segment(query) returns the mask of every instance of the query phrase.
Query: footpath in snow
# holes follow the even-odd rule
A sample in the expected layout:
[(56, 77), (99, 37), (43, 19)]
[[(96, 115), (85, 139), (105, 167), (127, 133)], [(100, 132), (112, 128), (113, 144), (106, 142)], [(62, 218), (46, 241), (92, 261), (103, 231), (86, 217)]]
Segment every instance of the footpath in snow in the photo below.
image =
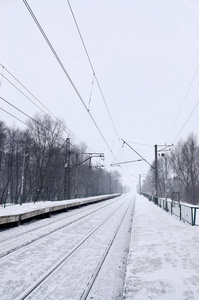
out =
[(144, 300), (151, 299), (178, 300), (199, 299), (199, 227), (186, 224), (167, 213), (142, 196), (137, 195), (136, 200), (132, 231), (131, 243), (126, 274), (123, 299)]

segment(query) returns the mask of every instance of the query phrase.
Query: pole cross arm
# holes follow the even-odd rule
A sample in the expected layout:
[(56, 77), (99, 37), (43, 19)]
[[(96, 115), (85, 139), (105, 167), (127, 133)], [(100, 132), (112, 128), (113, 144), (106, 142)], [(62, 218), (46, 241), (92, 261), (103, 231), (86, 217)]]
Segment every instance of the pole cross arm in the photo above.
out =
[(154, 169), (155, 169), (153, 165), (152, 165), (142, 156), (132, 147), (125, 141), (122, 139), (121, 139), (123, 142), (123, 146), (125, 144), (139, 156), (141, 157), (143, 161), (144, 161), (148, 164)]

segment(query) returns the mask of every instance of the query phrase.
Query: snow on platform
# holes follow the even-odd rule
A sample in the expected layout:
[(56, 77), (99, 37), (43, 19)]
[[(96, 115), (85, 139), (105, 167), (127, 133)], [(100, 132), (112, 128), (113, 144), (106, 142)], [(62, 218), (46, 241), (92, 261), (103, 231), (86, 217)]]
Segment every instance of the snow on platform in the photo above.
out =
[(130, 249), (126, 273), (124, 292), (123, 299), (144, 300), (150, 299), (159, 300), (178, 300), (199, 299), (199, 227), (190, 225), (183, 222), (168, 213), (164, 211), (142, 196), (137, 195), (134, 215)]
[(52, 213), (58, 211), (68, 210), (70, 208), (79, 206), (96, 202), (101, 201), (119, 196), (121, 194), (111, 194), (109, 195), (105, 195), (85, 198), (68, 200), (56, 201), (50, 201), (31, 203), (25, 203), (21, 205), (17, 204), (18, 205), (6, 206), (5, 209), (2, 205), (0, 208), (0, 225), (5, 224), (11, 223), (15, 223), (17, 224), (21, 222), (22, 221), (29, 219), (34, 218), (41, 215), (48, 216)]

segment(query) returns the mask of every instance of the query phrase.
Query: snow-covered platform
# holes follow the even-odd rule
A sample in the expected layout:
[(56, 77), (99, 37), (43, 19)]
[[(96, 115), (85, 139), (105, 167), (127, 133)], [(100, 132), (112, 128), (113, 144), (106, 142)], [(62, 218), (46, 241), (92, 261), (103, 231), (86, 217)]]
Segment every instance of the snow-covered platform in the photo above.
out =
[(3, 207), (4, 206), (0, 207), (0, 225), (7, 224), (13, 224), (18, 225), (22, 222), (26, 220), (38, 217), (49, 217), (51, 213), (54, 213), (60, 211), (66, 211), (71, 208), (78, 207), (105, 200), (113, 198), (118, 196), (121, 194), (111, 194), (109, 195), (105, 195), (85, 198), (79, 199), (68, 200), (56, 201), (49, 201), (33, 203), (25, 203), (22, 205), (15, 205)]
[(199, 227), (190, 225), (182, 222), (178, 219), (164, 211), (142, 196), (137, 195), (134, 215), (130, 249), (126, 273), (123, 299), (144, 300), (150, 299), (157, 300), (172, 300), (199, 299), (199, 257), (198, 253), (199, 245)]

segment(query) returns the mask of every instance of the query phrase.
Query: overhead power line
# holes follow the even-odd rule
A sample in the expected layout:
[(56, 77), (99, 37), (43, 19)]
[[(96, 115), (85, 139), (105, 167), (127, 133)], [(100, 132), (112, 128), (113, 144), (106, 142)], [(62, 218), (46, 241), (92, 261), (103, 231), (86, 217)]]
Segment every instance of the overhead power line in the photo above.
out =
[(168, 142), (168, 138), (169, 139), (174, 128), (181, 112), (185, 102), (189, 93), (195, 78), (197, 73), (198, 73), (199, 68), (199, 64), (196, 69), (189, 85), (186, 93), (183, 100), (182, 104), (175, 120), (171, 129), (168, 137), (167, 140)]
[(29, 125), (20, 119), (15, 116), (4, 109), (0, 107), (0, 109), (6, 113), (14, 118), (20, 122), (26, 125), (26, 126), (30, 126)]
[[(55, 135), (55, 133), (48, 128), (42, 124), (37, 120), (36, 120), (14, 105), (4, 98), (2, 97), (0, 97), (0, 99), (4, 101), (6, 103), (11, 106), (16, 110), (20, 112), (20, 113), (24, 115), (35, 123), (42, 127), (44, 129), (51, 133), (53, 135)], [(18, 118), (4, 109), (2, 108), (0, 108), (0, 109), (8, 114), (19, 121), (27, 126), (33, 130), (37, 132), (34, 128), (27, 123)], [(80, 149), (75, 145), (71, 143), (72, 146), (78, 150)], [(61, 141), (62, 139), (65, 144), (65, 139), (61, 137), (60, 138)]]
[(70, 10), (76, 26), (78, 32), (84, 48), (87, 57), (92, 70), (95, 77), (96, 81), (97, 84), (101, 95), (103, 100), (109, 116), (113, 127), (119, 141), (120, 141), (119, 135), (118, 134), (109, 109), (101, 87), (95, 71), (90, 57), (87, 49), (82, 35), (79, 27), (75, 16), (69, 0), (67, 0)]
[[(69, 7), (70, 10), (74, 21), (79, 35), (82, 43), (91, 68), (96, 82), (102, 98), (109, 116), (109, 117), (115, 133), (117, 137), (120, 147), (121, 154), (124, 158), (126, 161), (126, 159), (123, 149), (122, 151), (122, 146), (120, 137), (119, 136), (115, 125), (108, 106), (104, 95), (100, 84), (97, 76), (92, 62), (89, 54), (84, 40), (78, 24), (73, 10), (69, 0), (67, 0)], [(89, 104), (89, 110), (90, 108), (90, 102)], [(124, 172), (123, 168), (122, 171)], [(127, 168), (128, 170), (128, 167)]]
[(148, 164), (154, 169), (154, 166), (153, 166), (141, 155), (131, 146), (125, 141), (122, 139), (120, 139), (124, 142), (122, 143), (125, 144), (131, 149), (140, 157), (142, 157), (140, 158)]
[(185, 122), (182, 127), (175, 139), (173, 143), (174, 144), (182, 131), (186, 125), (193, 114), (196, 110), (199, 103), (199, 99), (196, 104), (190, 114)]
[(26, 0), (23, 0), (24, 3), (29, 12), (37, 26), (44, 38), (48, 45), (55, 57), (60, 66), (64, 73), (67, 78), (72, 86), (78, 97), (82, 103), (84, 107), (88, 113), (95, 126), (100, 134), (105, 143), (113, 156), (115, 160), (117, 160), (112, 151), (108, 143), (103, 135), (96, 122), (91, 114), (87, 109), (87, 107), (77, 88), (66, 70), (63, 64), (54, 48), (51, 43), (44, 31), (37, 19), (28, 3), (27, 2)]
[[(23, 92), (14, 84), (3, 74), (3, 70), (0, 74), (2, 77), (3, 78), (8, 82), (24, 96), (34, 105), (42, 111), (42, 112), (53, 120), (54, 123), (55, 121), (55, 120), (63, 126), (64, 129), (68, 135), (71, 135), (78, 140), (83, 144), (83, 140), (82, 142), (76, 135), (72, 133), (70, 129), (67, 128), (65, 124), (58, 119), (36, 96), (35, 97), (31, 91), (26, 88), (24, 84), (23, 84), (4, 66), (0, 63), (0, 67), (1, 65), (4, 71), (5, 70), (19, 85), (23, 87), (23, 89), (31, 95), (42, 107), (46, 109), (49, 114), (48, 114), (40, 107), (29, 97)], [(54, 121), (53, 117), (52, 119), (53, 116), (55, 119)]]
[[(36, 132), (37, 133), (38, 133), (37, 129), (34, 128), (27, 123), (23, 121), (17, 117), (10, 113), (6, 110), (0, 107), (0, 109), (6, 113), (11, 116), (15, 119), (22, 123), (28, 127), (32, 130)], [(44, 128), (48, 131), (50, 130), (44, 126), (37, 121), (33, 119), (38, 124)], [(58, 142), (57, 144), (62, 147), (65, 143), (66, 141), (62, 138), (61, 138), (64, 142), (61, 146)], [(45, 136), (45, 134), (41, 132), (39, 133)]]
[(53, 131), (52, 131), (44, 126), (44, 125), (39, 122), (24, 112), (20, 109), (18, 108), (7, 100), (5, 98), (1, 97), (0, 98), (0, 99), (4, 101), (4, 102), (8, 104), (21, 113), (36, 123), (40, 126), (47, 130), (54, 135)]

